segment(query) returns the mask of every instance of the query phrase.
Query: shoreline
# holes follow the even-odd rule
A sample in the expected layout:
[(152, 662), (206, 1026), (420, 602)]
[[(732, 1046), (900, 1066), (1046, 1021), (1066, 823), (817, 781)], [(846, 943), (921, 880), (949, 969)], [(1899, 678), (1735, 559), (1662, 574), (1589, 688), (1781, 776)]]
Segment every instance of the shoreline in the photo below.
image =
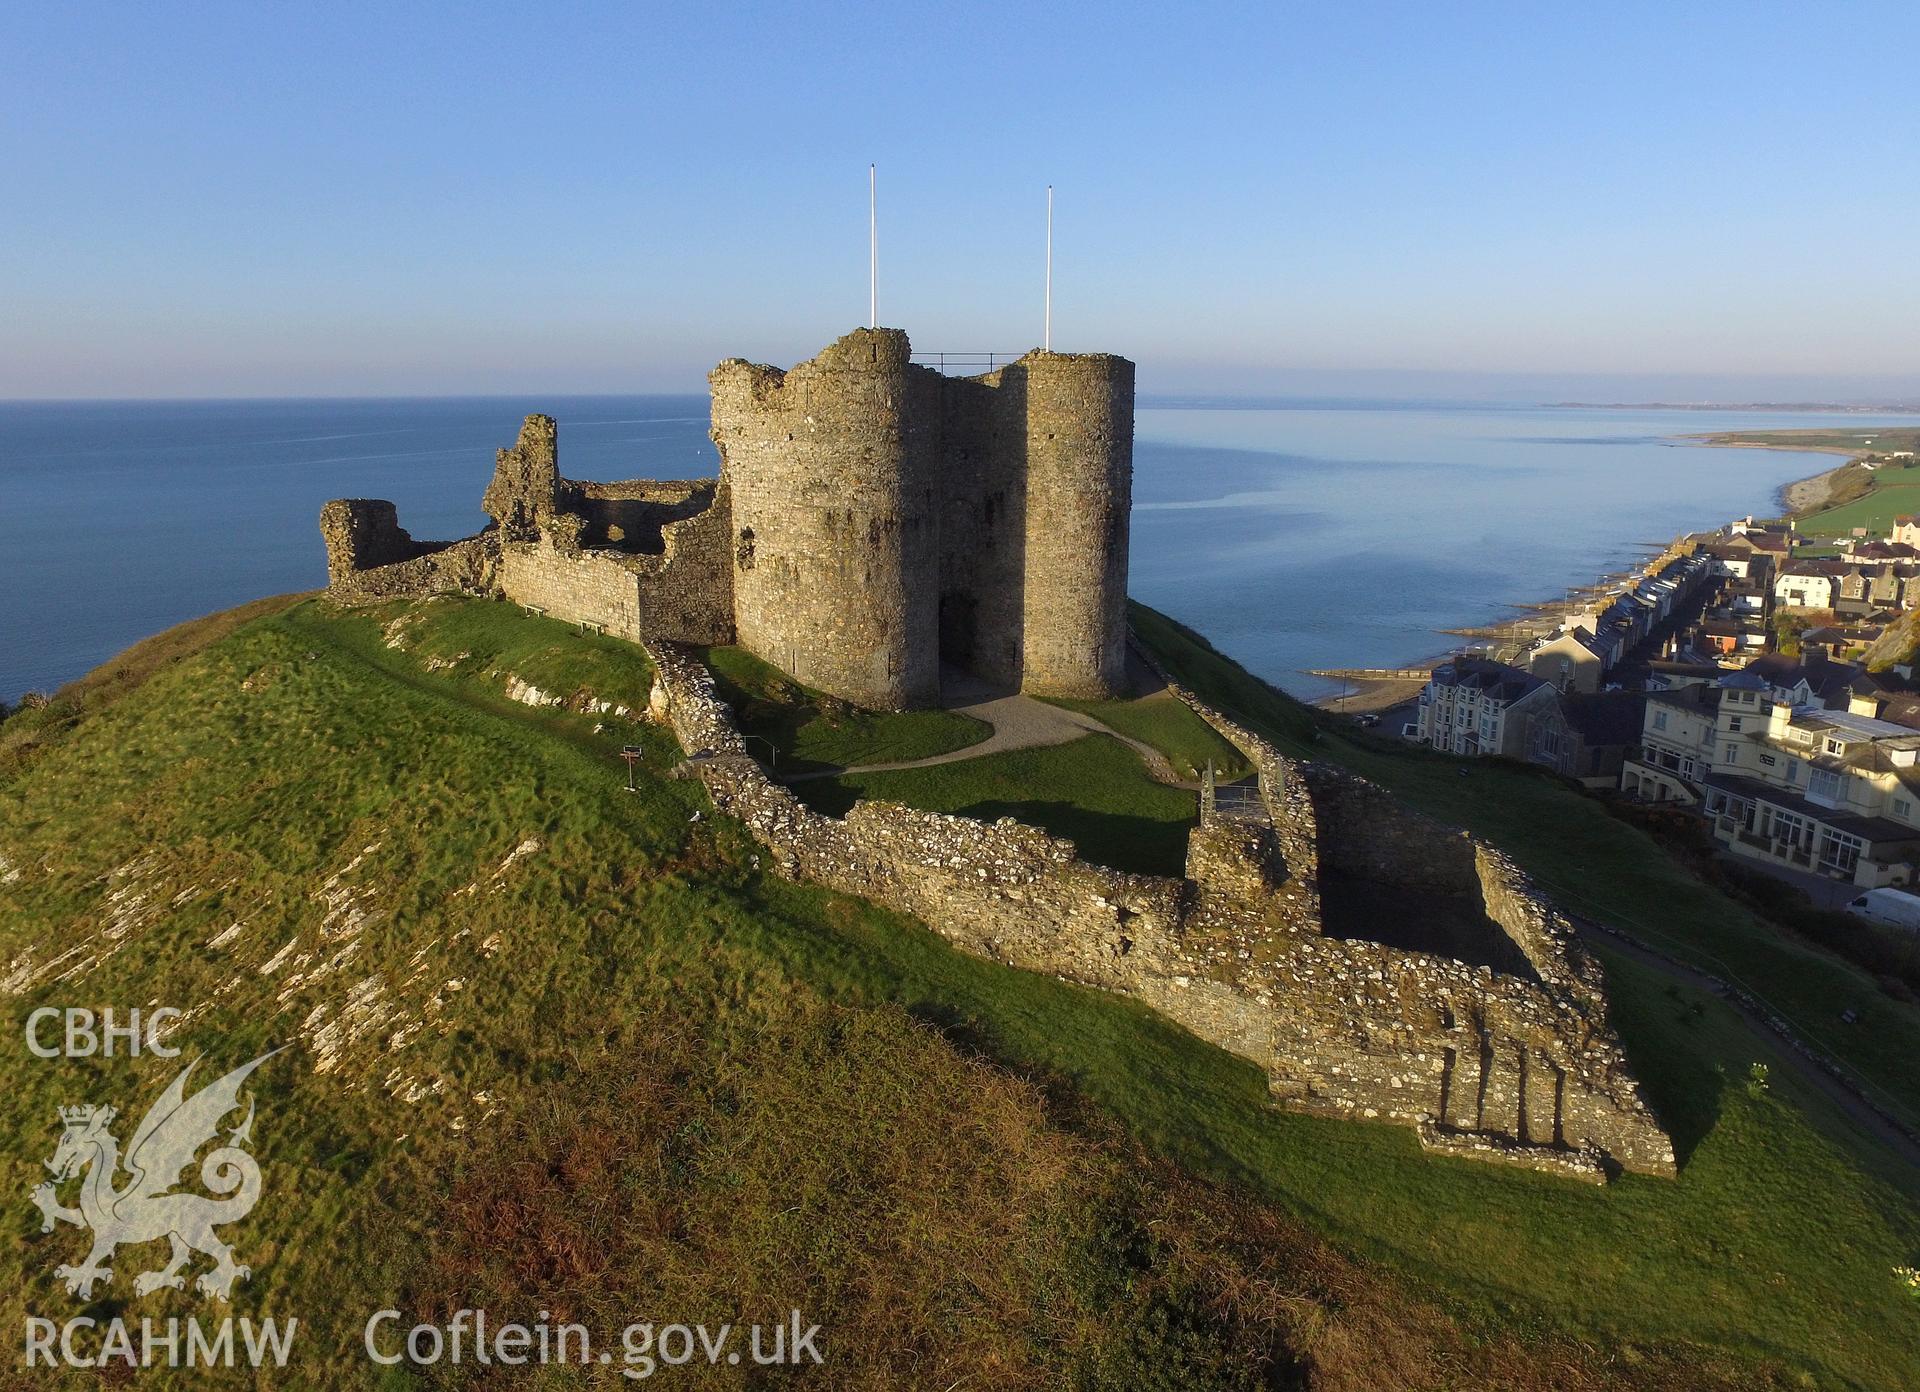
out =
[(1852, 465), (1852, 456), (1846, 462), (1817, 474), (1781, 485), (1776, 491), (1775, 499), (1786, 516), (1793, 518), (1820, 510), (1830, 497), (1837, 475)]
[(1784, 516), (1792, 517), (1818, 510), (1831, 493), (1833, 478), (1865, 452), (1859, 446), (1751, 441), (1722, 441), (1715, 444), (1716, 436), (1712, 433), (1682, 435), (1674, 438), (1707, 448), (1768, 450), (1839, 455), (1845, 456), (1844, 462), (1812, 475), (1778, 485), (1774, 493), (1774, 500)]
[[(1781, 450), (1846, 456), (1843, 462), (1812, 475), (1776, 486), (1772, 498), (1783, 516), (1794, 517), (1817, 511), (1829, 497), (1834, 479), (1862, 453), (1858, 447), (1751, 442), (1709, 443), (1713, 436), (1702, 433), (1672, 437), (1677, 441), (1708, 448)], [(1551, 631), (1564, 616), (1579, 610), (1562, 598), (1517, 606), (1523, 613), (1459, 631), (1460, 644), (1429, 656), (1399, 664), (1403, 668), (1434, 667), (1475, 642), (1495, 653)], [(1376, 712), (1401, 704), (1420, 690), (1422, 683), (1407, 679), (1353, 682), (1349, 694), (1334, 693), (1313, 698), (1308, 705), (1345, 714)], [(1662, 552), (1624, 578), (1637, 576), (1658, 565), (1675, 546), (1671, 543)]]
[[(1343, 715), (1376, 714), (1412, 700), (1426, 686), (1424, 680), (1404, 679), (1349, 680), (1344, 691), (1334, 691), (1307, 701), (1312, 707)], [(1401, 665), (1406, 669), (1423, 668), (1428, 670), (1456, 656), (1458, 649), (1447, 649)]]

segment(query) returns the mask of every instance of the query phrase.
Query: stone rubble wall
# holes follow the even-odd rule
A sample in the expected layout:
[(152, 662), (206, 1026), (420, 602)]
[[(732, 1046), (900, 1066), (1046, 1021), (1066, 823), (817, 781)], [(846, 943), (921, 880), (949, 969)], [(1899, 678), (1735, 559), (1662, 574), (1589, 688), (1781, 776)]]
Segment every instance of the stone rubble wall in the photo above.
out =
[(719, 809), (741, 819), (787, 875), (871, 900), (917, 918), (966, 952), (1140, 998), (1200, 1034), (1265, 1067), (1271, 1053), (1271, 1024), (1264, 1010), (1221, 983), (1196, 979), (1179, 942), (1195, 888), (1182, 880), (1120, 872), (1079, 860), (1072, 843), (1007, 818), (991, 824), (879, 802), (858, 802), (843, 820), (814, 812), (752, 759), (703, 665), (690, 652), (668, 642), (648, 643), (659, 679), (651, 708), (662, 712), (689, 756), (687, 771), (702, 780)]
[[(703, 665), (685, 648), (649, 642), (659, 680), (650, 706), (669, 722), (717, 808), (742, 819), (784, 873), (908, 913), (968, 953), (1137, 998), (1198, 1035), (1254, 1062), (1268, 1073), (1275, 1102), (1304, 1112), (1409, 1124), (1434, 1148), (1598, 1180), (1613, 1166), (1671, 1175), (1672, 1148), (1641, 1101), (1598, 998), (1430, 955), (1321, 936), (1310, 891), (1287, 892), (1312, 864), (1307, 777), (1267, 743), (1216, 712), (1202, 712), (1218, 728), (1235, 730), (1270, 791), (1274, 827), (1204, 822), (1190, 855), (1202, 875), (1180, 879), (1128, 874), (1080, 861), (1072, 844), (1007, 818), (992, 824), (876, 802), (860, 802), (842, 819), (814, 812), (752, 759)], [(1472, 863), (1494, 880), (1506, 914), (1546, 936), (1553, 913), (1505, 858), (1487, 850)], [(1555, 981), (1583, 980), (1569, 967)]]
[(321, 511), (320, 526), (328, 557), (329, 596), (343, 603), (367, 603), (399, 597), (451, 592), (486, 593), (494, 586), (499, 555), (497, 539), (489, 533), (455, 542), (420, 542), (398, 525), (394, 504), (385, 500), (341, 499), (328, 502)]

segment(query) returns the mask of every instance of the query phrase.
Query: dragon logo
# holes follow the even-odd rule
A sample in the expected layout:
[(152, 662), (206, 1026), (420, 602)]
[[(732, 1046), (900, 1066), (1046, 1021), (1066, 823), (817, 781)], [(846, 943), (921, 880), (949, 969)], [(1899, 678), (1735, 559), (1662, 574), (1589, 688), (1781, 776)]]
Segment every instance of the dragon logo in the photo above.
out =
[[(167, 1237), (172, 1248), (165, 1268), (141, 1273), (133, 1283), (139, 1296), (163, 1287), (185, 1289), (183, 1269), (198, 1251), (216, 1263), (196, 1278), (196, 1291), (226, 1301), (235, 1281), (249, 1278), (250, 1267), (235, 1262), (232, 1250), (213, 1230), (247, 1216), (261, 1194), (261, 1168), (244, 1146), (250, 1142), (254, 1110), (249, 1097), (244, 1121), (227, 1133), (227, 1143), (209, 1152), (199, 1166), (201, 1182), (219, 1198), (172, 1191), (202, 1145), (218, 1136), (220, 1122), (239, 1106), (239, 1093), (247, 1077), (279, 1049), (242, 1065), (188, 1098), (184, 1087), (198, 1060), (183, 1069), (140, 1121), (122, 1161), (117, 1140), (108, 1128), (118, 1114), (116, 1108), (87, 1105), (59, 1108), (62, 1135), (51, 1159), (44, 1162), (55, 1178), (34, 1188), (31, 1198), (42, 1214), (42, 1233), (53, 1231), (57, 1220), (92, 1230), (93, 1244), (81, 1266), (61, 1265), (54, 1271), (69, 1293), (90, 1301), (95, 1283), (111, 1283), (113, 1272), (104, 1264), (120, 1244), (139, 1245)], [(82, 1176), (77, 1209), (60, 1205), (57, 1186)], [(116, 1188), (117, 1174), (123, 1166), (129, 1178)]]

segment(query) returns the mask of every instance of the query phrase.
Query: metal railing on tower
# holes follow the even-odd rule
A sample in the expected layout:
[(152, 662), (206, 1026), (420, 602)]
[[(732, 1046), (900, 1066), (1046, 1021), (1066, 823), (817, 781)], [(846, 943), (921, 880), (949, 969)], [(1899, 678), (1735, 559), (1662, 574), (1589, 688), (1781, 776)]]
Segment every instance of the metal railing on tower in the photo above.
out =
[(910, 360), (915, 365), (926, 367), (946, 375), (972, 376), (989, 374), (1023, 357), (1024, 353), (969, 352), (955, 353), (936, 353), (915, 354)]

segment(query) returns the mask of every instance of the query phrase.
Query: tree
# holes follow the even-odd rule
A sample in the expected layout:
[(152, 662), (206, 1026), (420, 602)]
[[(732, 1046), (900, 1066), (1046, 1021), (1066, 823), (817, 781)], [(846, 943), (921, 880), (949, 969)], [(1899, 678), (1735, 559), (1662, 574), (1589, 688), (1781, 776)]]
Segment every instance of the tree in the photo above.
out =
[(1773, 617), (1772, 624), (1774, 630), (1776, 651), (1785, 656), (1797, 656), (1801, 652), (1801, 636), (1809, 629), (1832, 622), (1833, 616), (1830, 611), (1817, 611), (1799, 608), (1780, 608)]

